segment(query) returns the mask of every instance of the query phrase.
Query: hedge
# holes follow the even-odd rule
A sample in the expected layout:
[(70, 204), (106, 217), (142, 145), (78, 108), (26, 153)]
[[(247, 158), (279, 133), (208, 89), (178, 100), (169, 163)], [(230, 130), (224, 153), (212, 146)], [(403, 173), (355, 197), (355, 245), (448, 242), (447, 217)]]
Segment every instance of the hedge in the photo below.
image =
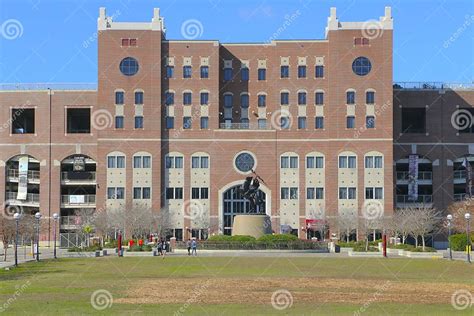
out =
[[(463, 234), (459, 234), (451, 235), (450, 238), (451, 249), (454, 251), (464, 251), (466, 250), (467, 242), (467, 236), (464, 232)], [(472, 233), (470, 237), (471, 237), (471, 244), (474, 243), (474, 233)]]
[(73, 247), (68, 249), (68, 252), (92, 252), (100, 250), (102, 250), (102, 247), (99, 245), (91, 245), (93, 246), (85, 247)]

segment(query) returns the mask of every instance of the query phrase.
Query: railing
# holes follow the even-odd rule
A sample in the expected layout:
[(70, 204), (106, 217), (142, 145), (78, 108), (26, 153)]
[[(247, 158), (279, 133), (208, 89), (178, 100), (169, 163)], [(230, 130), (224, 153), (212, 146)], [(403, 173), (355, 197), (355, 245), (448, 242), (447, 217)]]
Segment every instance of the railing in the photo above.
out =
[(466, 170), (455, 170), (454, 172), (453, 179), (456, 180), (465, 180), (467, 176), (467, 174)]
[(61, 198), (61, 203), (64, 205), (76, 205), (80, 206), (87, 205), (95, 205), (96, 201), (96, 195), (62, 195)]
[(40, 199), (40, 195), (39, 194), (31, 193), (27, 193), (26, 200), (18, 200), (17, 197), (18, 193), (16, 192), (6, 192), (6, 200), (12, 202), (16, 203), (35, 204), (39, 204)]
[(474, 90), (474, 83), (455, 83), (433, 82), (393, 82), (393, 88), (400, 90), (404, 89), (419, 90), (438, 90), (442, 89), (459, 90)]
[(77, 90), (75, 91), (82, 90), (86, 90), (97, 91), (97, 83), (0, 83), (0, 91), (12, 91), (35, 90)]
[(267, 122), (266, 124), (262, 125), (258, 125), (258, 123), (251, 122), (253, 123), (220, 123), (220, 129), (235, 130), (271, 130), (273, 129), (270, 123)]
[(425, 204), (429, 204), (433, 202), (432, 197), (432, 195), (418, 195), (418, 198), (415, 200), (411, 200), (409, 199), (409, 195), (397, 195), (396, 198), (396, 203), (399, 204), (413, 204), (418, 203)]
[[(432, 172), (430, 171), (420, 171), (422, 172), (418, 172), (418, 180), (422, 180), (420, 181), (427, 180), (432, 180)], [(407, 171), (403, 171), (401, 172), (396, 172), (397, 181), (398, 180), (409, 180), (409, 172)]]
[(60, 219), (60, 224), (62, 227), (65, 226), (77, 226), (81, 224), (81, 217), (79, 216), (61, 216)]
[(468, 195), (466, 193), (462, 193), (460, 194), (454, 194), (453, 196), (453, 200), (457, 202), (462, 201), (468, 199)]
[[(35, 170), (28, 170), (27, 172), (27, 176), (29, 180), (33, 179), (34, 180), (39, 180), (40, 178), (40, 172)], [(19, 178), (19, 170), (17, 169), (8, 169), (7, 172), (7, 177), (16, 179)]]
[(61, 179), (62, 181), (71, 182), (95, 182), (96, 180), (96, 172), (74, 172), (70, 171), (72, 172), (61, 172)]

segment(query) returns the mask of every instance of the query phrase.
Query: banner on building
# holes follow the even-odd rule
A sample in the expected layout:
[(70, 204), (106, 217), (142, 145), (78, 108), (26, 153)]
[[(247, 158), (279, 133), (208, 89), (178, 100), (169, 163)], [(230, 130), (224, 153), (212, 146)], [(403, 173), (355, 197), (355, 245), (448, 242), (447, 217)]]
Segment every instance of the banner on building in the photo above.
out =
[(72, 204), (83, 204), (85, 201), (85, 196), (83, 195), (70, 195), (69, 198), (69, 203)]
[(463, 166), (466, 170), (466, 192), (469, 197), (472, 197), (472, 167), (470, 163), (467, 158), (466, 156), (462, 164)]
[(410, 155), (409, 158), (408, 184), (408, 200), (411, 201), (416, 201), (418, 198), (418, 155)]
[(27, 156), (21, 156), (19, 159), (19, 180), (18, 185), (17, 200), (26, 200), (27, 198), (27, 193), (28, 173), (28, 169), (29, 157)]
[(74, 157), (73, 162), (73, 171), (76, 172), (81, 172), (85, 170), (85, 158), (83, 157)]

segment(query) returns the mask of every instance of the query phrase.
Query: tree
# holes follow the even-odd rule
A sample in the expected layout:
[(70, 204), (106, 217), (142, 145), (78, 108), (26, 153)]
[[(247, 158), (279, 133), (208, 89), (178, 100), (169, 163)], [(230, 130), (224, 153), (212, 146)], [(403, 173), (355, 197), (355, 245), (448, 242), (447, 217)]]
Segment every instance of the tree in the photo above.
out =
[(7, 254), (8, 248), (11, 242), (15, 241), (16, 229), (16, 224), (15, 220), (11, 217), (4, 213), (0, 218), (0, 235), (2, 239), (3, 246), (4, 252), (4, 261), (8, 260), (7, 259)]
[(395, 237), (402, 236), (402, 242), (404, 245), (409, 235), (412, 234), (414, 227), (416, 212), (416, 208), (412, 207), (406, 207), (404, 208), (396, 209), (394, 213), (390, 222), (390, 227), (393, 232)]
[(342, 240), (342, 236), (345, 236), (346, 242), (349, 242), (349, 238), (353, 230), (356, 229), (358, 218), (357, 220), (357, 215), (353, 212), (349, 210), (344, 209), (339, 212), (338, 216), (332, 218), (333, 226), (337, 227), (339, 236), (340, 236)]
[(159, 237), (165, 237), (168, 230), (172, 228), (172, 217), (169, 209), (167, 208), (162, 208), (159, 213), (154, 215), (155, 230), (157, 233)]
[(436, 228), (440, 221), (440, 212), (434, 208), (426, 206), (427, 205), (422, 205), (416, 209), (416, 212), (414, 217), (414, 223), (412, 233), (416, 240), (416, 246), (418, 246), (418, 237), (421, 237), (422, 241), (422, 246), (424, 252), (425, 250), (425, 239), (426, 235), (433, 231)]
[(447, 212), (453, 216), (452, 223), (452, 228), (453, 232), (460, 233), (464, 233), (466, 229), (466, 221), (464, 217), (466, 213), (474, 214), (474, 198), (470, 198), (463, 201), (453, 203), (448, 207)]

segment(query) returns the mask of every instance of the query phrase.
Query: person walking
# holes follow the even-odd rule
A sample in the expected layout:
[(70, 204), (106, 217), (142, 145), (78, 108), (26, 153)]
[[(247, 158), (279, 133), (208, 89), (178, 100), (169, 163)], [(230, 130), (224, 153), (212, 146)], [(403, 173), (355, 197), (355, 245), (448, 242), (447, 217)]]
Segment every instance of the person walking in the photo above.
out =
[(167, 246), (166, 239), (162, 239), (162, 243), (161, 241), (162, 247), (162, 256), (164, 257), (162, 257), (164, 260), (167, 250)]
[(191, 243), (192, 253), (193, 256), (197, 256), (197, 243), (196, 239), (193, 239)]
[(187, 245), (188, 256), (192, 255), (191, 254), (191, 240), (192, 239), (188, 238)]
[(157, 247), (159, 255), (161, 256), (163, 255), (162, 248), (162, 244), (161, 240), (158, 240), (157, 243)]

